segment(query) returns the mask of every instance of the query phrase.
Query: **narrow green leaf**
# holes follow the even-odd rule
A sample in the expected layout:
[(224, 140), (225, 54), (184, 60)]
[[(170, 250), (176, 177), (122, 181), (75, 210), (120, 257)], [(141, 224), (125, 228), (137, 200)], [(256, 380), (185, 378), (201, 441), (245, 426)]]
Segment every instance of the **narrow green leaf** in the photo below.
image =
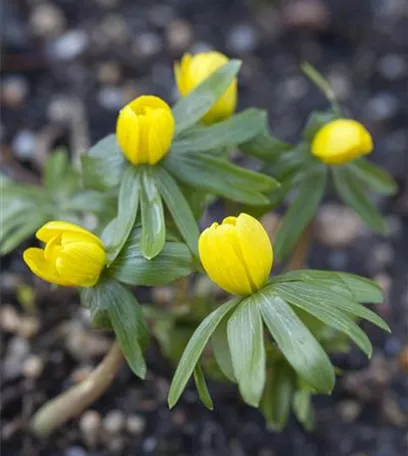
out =
[(164, 247), (166, 234), (166, 230), (162, 202), (155, 178), (150, 166), (143, 169), (141, 176), (141, 191), (140, 195), (142, 227), (141, 248), (144, 257), (150, 260), (158, 255)]
[(279, 183), (271, 177), (249, 170), (244, 169), (233, 164), (222, 158), (215, 157), (204, 153), (195, 153), (193, 154), (169, 154), (164, 161), (164, 165), (169, 172), (177, 179), (199, 189), (239, 202), (256, 205), (268, 204), (269, 201), (263, 193), (279, 188)]
[(156, 169), (156, 177), (160, 192), (167, 207), (170, 212), (177, 227), (180, 233), (194, 255), (198, 257), (198, 242), (199, 232), (198, 227), (191, 209), (189, 205), (172, 176), (162, 167), (158, 166)]
[(113, 236), (108, 243), (108, 256), (109, 264), (117, 257), (130, 234), (135, 223), (137, 215), (140, 195), (140, 177), (138, 168), (132, 165), (128, 164), (124, 171), (119, 191), (118, 202), (118, 214), (115, 220), (115, 229), (110, 230)]
[(263, 415), (269, 427), (277, 431), (281, 431), (285, 426), (289, 418), (295, 386), (295, 380), (293, 371), (285, 361), (274, 363), (267, 375), (265, 387), (260, 406)]
[(228, 340), (232, 361), (234, 373), (238, 383), (240, 392), (245, 402), (254, 407), (258, 407), (262, 394), (265, 382), (265, 352), (262, 319), (254, 298), (248, 297), (241, 302), (230, 318), (227, 326)]
[(232, 363), (231, 352), (229, 347), (227, 333), (228, 315), (226, 315), (221, 321), (215, 330), (212, 336), (211, 340), (214, 356), (220, 369), (225, 376), (227, 378), (232, 382), (236, 383), (236, 379), (235, 377)]
[(131, 285), (156, 286), (160, 286), (170, 284), (175, 280), (185, 276), (194, 271), (192, 256), (187, 246), (181, 242), (169, 240), (165, 243), (164, 247), (158, 256), (151, 260), (146, 260), (141, 251), (141, 228), (134, 228), (130, 234), (128, 239), (117, 257), (111, 264), (108, 270), (109, 274), (118, 281)]
[(65, 176), (66, 171), (69, 166), (69, 159), (66, 151), (61, 149), (53, 152), (47, 159), (45, 163), (44, 170), (44, 175), (43, 177), (44, 185), (50, 192), (58, 188)]
[[(286, 283), (278, 284), (273, 287), (277, 294), (287, 302), (309, 313), (327, 325), (345, 334), (352, 339), (361, 350), (370, 358), (372, 354), (372, 346), (368, 337), (348, 315), (348, 314), (334, 306), (328, 306), (316, 299), (312, 300), (307, 299), (303, 295), (299, 293), (299, 287), (294, 291), (292, 286), (298, 282), (290, 282)], [(299, 283), (300, 287), (304, 284)]]
[(272, 136), (269, 131), (268, 121), (266, 112), (263, 112), (262, 128), (259, 133), (259, 134), (252, 138), (244, 144), (240, 144), (239, 149), (244, 153), (255, 157), (265, 161), (266, 162), (274, 162), (280, 153), (292, 147), (291, 145)]
[(341, 166), (334, 167), (331, 167), (333, 175), (335, 187), (340, 197), (346, 205), (350, 206), (366, 223), (373, 230), (380, 233), (385, 233), (387, 229), (385, 222), (375, 206), (367, 197), (364, 191), (364, 186), (350, 171), (347, 167)]
[(176, 135), (180, 133), (196, 123), (209, 111), (212, 106), (225, 92), (238, 72), (241, 65), (240, 60), (231, 60), (213, 73), (186, 96), (180, 99), (173, 108), (173, 113), (176, 123)]
[(147, 325), (144, 319), (142, 310), (136, 299), (130, 291), (115, 281), (111, 280), (101, 279), (95, 287), (85, 289), (82, 293), (82, 298), (86, 306), (89, 307), (92, 315), (100, 316), (101, 312), (107, 314), (116, 336), (119, 342), (124, 355), (132, 371), (140, 378), (145, 378), (146, 368), (142, 349), (146, 348), (149, 338), (149, 334)]
[(227, 146), (240, 144), (252, 138), (257, 135), (262, 127), (264, 113), (258, 109), (250, 108), (225, 120), (208, 127), (203, 126), (199, 128), (193, 129), (192, 133), (184, 136), (180, 140), (176, 140), (172, 146), (172, 153), (181, 153), (202, 152), (220, 148)]
[(355, 301), (362, 303), (373, 303), (378, 304), (384, 301), (383, 291), (380, 286), (375, 282), (367, 278), (359, 276), (355, 274), (333, 271), (315, 270), (298, 270), (288, 272), (274, 277), (271, 282), (290, 281), (304, 281), (323, 285), (332, 291), (340, 293), (340, 288), (344, 289), (342, 293), (347, 295)]
[(312, 395), (310, 391), (304, 389), (296, 391), (293, 400), (293, 408), (295, 415), (297, 419), (307, 431), (311, 432), (315, 426), (315, 420), (313, 408), (311, 400)]
[(308, 303), (313, 302), (327, 308), (334, 308), (367, 320), (386, 331), (390, 331), (389, 327), (384, 320), (371, 310), (356, 302), (342, 294), (337, 294), (323, 286), (312, 283), (294, 282), (289, 282), (287, 283), (274, 285), (274, 288), (284, 285), (286, 290), (290, 289), (293, 297), (300, 296)]
[(397, 184), (390, 174), (380, 167), (369, 161), (363, 158), (360, 158), (347, 165), (348, 168), (352, 174), (361, 181), (375, 191), (386, 196), (394, 195), (398, 190), (398, 186)]
[(126, 159), (121, 152), (116, 140), (116, 135), (110, 134), (97, 143), (85, 154), (81, 154), (82, 174), (85, 187), (102, 191), (113, 187), (117, 187), (120, 183), (123, 170), (126, 163)]
[(326, 179), (326, 169), (322, 167), (319, 171), (311, 174), (301, 182), (297, 189), (296, 194), (289, 208), (285, 214), (278, 229), (274, 246), (274, 252), (277, 259), (284, 260), (292, 250), (297, 241), (304, 230), (313, 217), (324, 194)]
[(179, 399), (187, 384), (201, 355), (211, 336), (224, 316), (228, 312), (240, 302), (240, 297), (229, 301), (220, 306), (203, 320), (194, 333), (187, 345), (180, 360), (171, 384), (168, 399), (169, 408), (173, 408)]
[(340, 113), (340, 108), (334, 91), (331, 87), (329, 83), (319, 71), (307, 62), (303, 62), (301, 66), (302, 70), (305, 74), (316, 86), (325, 96), (332, 105), (333, 110)]
[(25, 213), (24, 221), (21, 219), (21, 224), (15, 226), (13, 231), (4, 234), (1, 243), (0, 251), (0, 255), (5, 255), (9, 253), (21, 244), (25, 240), (33, 235), (37, 230), (42, 225), (47, 221), (46, 215), (40, 213), (34, 214), (29, 214)]
[(197, 363), (194, 369), (194, 379), (197, 390), (201, 401), (208, 409), (212, 410), (214, 409), (213, 402), (209, 393), (203, 372), (199, 363)]
[(330, 393), (334, 387), (335, 379), (334, 370), (326, 353), (310, 332), (297, 316), (293, 310), (283, 299), (276, 295), (273, 291), (267, 289), (257, 293), (258, 303), (260, 307), (263, 319), (270, 332), (286, 359), (304, 380), (319, 392), (326, 393)]

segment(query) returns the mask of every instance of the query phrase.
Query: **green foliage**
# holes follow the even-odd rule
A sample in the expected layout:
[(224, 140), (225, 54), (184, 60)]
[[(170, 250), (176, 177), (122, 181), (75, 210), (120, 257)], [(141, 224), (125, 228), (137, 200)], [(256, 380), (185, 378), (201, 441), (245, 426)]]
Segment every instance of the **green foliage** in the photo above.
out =
[(5, 255), (17, 247), (25, 240), (33, 235), (37, 229), (50, 220), (60, 220), (75, 223), (81, 223), (83, 214), (92, 213), (98, 216), (101, 221), (112, 214), (115, 209), (115, 200), (110, 193), (103, 194), (94, 190), (89, 190), (82, 188), (79, 174), (69, 163), (67, 154), (62, 150), (57, 150), (50, 155), (46, 162), (44, 170), (43, 186), (18, 183), (1, 174), (0, 179), (0, 204), (1, 208), (0, 245), (0, 254)]

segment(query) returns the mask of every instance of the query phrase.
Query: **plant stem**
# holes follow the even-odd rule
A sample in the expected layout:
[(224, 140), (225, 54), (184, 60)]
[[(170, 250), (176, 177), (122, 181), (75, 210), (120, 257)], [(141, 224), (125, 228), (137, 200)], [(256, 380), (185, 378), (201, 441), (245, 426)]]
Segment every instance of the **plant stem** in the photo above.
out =
[(303, 268), (305, 265), (312, 237), (312, 223), (309, 223), (306, 227), (299, 239), (296, 245), (292, 255), (286, 267), (287, 271), (291, 271)]
[(48, 402), (35, 413), (30, 422), (30, 427), (33, 433), (38, 437), (46, 437), (56, 429), (70, 419), (78, 415), (103, 394), (109, 387), (115, 378), (123, 363), (124, 359), (118, 342), (115, 341), (109, 351), (101, 362), (89, 376), (79, 384), (72, 387), (67, 391)]

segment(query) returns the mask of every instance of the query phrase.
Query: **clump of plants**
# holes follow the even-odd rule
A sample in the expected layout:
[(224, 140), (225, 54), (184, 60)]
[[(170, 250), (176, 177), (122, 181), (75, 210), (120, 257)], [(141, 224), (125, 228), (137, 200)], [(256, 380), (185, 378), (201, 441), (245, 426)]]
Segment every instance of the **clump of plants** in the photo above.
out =
[[(260, 409), (270, 427), (282, 430), (292, 409), (306, 429), (313, 428), (312, 394), (330, 394), (334, 387), (336, 371), (328, 355), (355, 344), (370, 358), (373, 345), (358, 324), (361, 318), (389, 332), (387, 324), (365, 304), (382, 302), (382, 291), (375, 282), (349, 273), (302, 269), (312, 221), (328, 185), (333, 184), (340, 198), (361, 216), (370, 228), (383, 233), (387, 226), (368, 196), (370, 190), (389, 196), (397, 190), (393, 178), (365, 158), (373, 149), (373, 138), (361, 123), (344, 115), (325, 79), (307, 64), (303, 70), (329, 98), (328, 111), (311, 113), (298, 144), (290, 144), (270, 135), (266, 112), (253, 107), (235, 114), (238, 93), (237, 78), (241, 62), (212, 51), (193, 56), (186, 54), (175, 66), (175, 78), (181, 97), (173, 107), (154, 95), (144, 95), (124, 106), (118, 116), (115, 134), (108, 135), (82, 155), (80, 170), (74, 169), (63, 152), (52, 153), (45, 166), (43, 187), (36, 187), (15, 183), (3, 176), (1, 182), (3, 215), (0, 252), (6, 254), (35, 232), (41, 246), (25, 249), (24, 261), (35, 275), (58, 286), (78, 287), (83, 306), (88, 307), (95, 328), (114, 332), (116, 341), (103, 361), (87, 379), (44, 405), (31, 419), (33, 433), (44, 436), (86, 408), (109, 387), (125, 358), (131, 370), (142, 379), (146, 376), (145, 352), (153, 336), (175, 369), (168, 397), (169, 408), (175, 406), (192, 378), (201, 400), (210, 410), (214, 407), (205, 377), (236, 384), (243, 402)], [(178, 290), (176, 302), (165, 309), (137, 302), (137, 286), (154, 287), (171, 284)], [(258, 218), (291, 197), (277, 230), (274, 246)], [(226, 217), (201, 231), (199, 223), (203, 212), (218, 199), (223, 203)], [(233, 163), (229, 153), (235, 150), (258, 159), (257, 171)], [(93, 229), (87, 224), (92, 213)]]

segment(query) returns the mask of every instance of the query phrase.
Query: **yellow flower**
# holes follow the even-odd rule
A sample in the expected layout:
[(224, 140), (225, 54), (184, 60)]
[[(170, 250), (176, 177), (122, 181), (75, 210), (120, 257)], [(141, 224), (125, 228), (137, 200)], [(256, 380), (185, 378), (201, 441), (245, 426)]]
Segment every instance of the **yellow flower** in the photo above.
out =
[[(192, 57), (189, 53), (183, 55), (180, 63), (176, 62), (174, 67), (176, 83), (180, 92), (181, 96), (185, 96), (214, 72), (230, 60), (224, 55), (215, 51), (200, 53)], [(205, 115), (202, 119), (202, 123), (210, 124), (227, 118), (231, 116), (235, 110), (237, 99), (237, 82), (235, 78), (226, 91), (217, 101)]]
[(170, 108), (162, 99), (154, 96), (142, 96), (137, 98), (125, 106), (120, 112), (117, 120), (116, 131), (118, 143), (123, 153), (130, 162), (136, 165), (143, 164), (154, 164), (161, 160), (169, 151), (174, 133), (175, 127), (175, 121)]
[(313, 155), (320, 159), (324, 163), (332, 165), (340, 165), (351, 161), (363, 155), (369, 154), (373, 148), (373, 143), (371, 135), (362, 124), (354, 120), (348, 119), (338, 119), (328, 123), (319, 129), (313, 140), (311, 150)]
[(245, 296), (253, 293), (260, 289), (266, 282), (271, 270), (273, 259), (273, 251), (271, 243), (267, 234), (261, 223), (248, 214), (242, 213), (237, 217), (228, 217), (224, 219), (221, 225), (215, 222), (200, 235), (199, 242), (199, 253), (202, 264), (209, 277), (222, 288), (230, 293)]
[(91, 287), (97, 283), (101, 272), (106, 263), (106, 256), (104, 247), (100, 239), (85, 229), (73, 224), (61, 221), (50, 221), (41, 227), (35, 235), (38, 239), (45, 243), (45, 248), (28, 248), (23, 255), (24, 260), (32, 272), (44, 280), (58, 285)]

